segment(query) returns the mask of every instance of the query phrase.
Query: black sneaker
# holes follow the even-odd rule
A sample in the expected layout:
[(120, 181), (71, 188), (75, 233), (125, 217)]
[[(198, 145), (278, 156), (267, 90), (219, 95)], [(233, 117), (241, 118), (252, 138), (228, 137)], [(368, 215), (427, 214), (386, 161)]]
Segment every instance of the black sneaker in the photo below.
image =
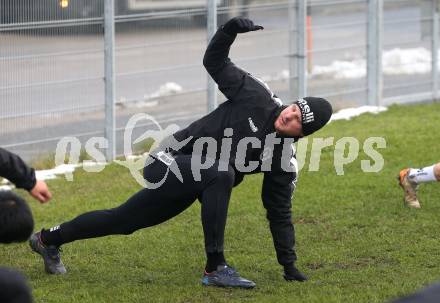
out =
[(294, 266), (288, 266), (284, 268), (284, 279), (287, 281), (296, 281), (303, 282), (308, 280), (308, 277), (301, 272)]
[(45, 269), (47, 273), (52, 274), (65, 274), (66, 270), (61, 260), (60, 255), (60, 248), (52, 245), (48, 246), (44, 245), (41, 240), (41, 233), (39, 232), (33, 234), (29, 240), (30, 248), (35, 252), (41, 255), (44, 261)]
[(255, 283), (249, 280), (242, 278), (237, 271), (233, 268), (227, 265), (218, 265), (217, 270), (210, 273), (205, 272), (202, 280), (202, 284), (206, 286), (229, 287), (244, 288), (248, 289), (253, 288), (257, 285)]

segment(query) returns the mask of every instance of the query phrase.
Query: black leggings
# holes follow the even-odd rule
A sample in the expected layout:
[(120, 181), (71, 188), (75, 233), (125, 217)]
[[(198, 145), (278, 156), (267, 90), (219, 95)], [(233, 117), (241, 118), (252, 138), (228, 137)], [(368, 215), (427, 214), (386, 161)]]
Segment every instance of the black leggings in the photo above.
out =
[[(218, 171), (219, 162), (215, 161), (214, 165), (210, 168), (201, 170), (201, 176), (200, 181), (195, 181), (191, 169), (191, 155), (175, 155), (174, 158), (183, 178), (182, 183), (172, 171), (168, 171), (165, 181), (161, 186), (155, 189), (144, 188), (130, 198), (123, 204), (113, 209), (93, 211), (81, 215), (70, 221), (60, 225), (60, 235), (64, 243), (82, 239), (99, 237), (117, 234), (130, 234), (137, 230), (159, 224), (177, 215), (186, 209), (198, 198), (201, 203), (201, 215), (205, 241), (205, 248), (208, 253), (223, 251), (224, 233), (227, 215), (228, 205), (235, 177), (234, 171), (230, 165), (225, 165), (228, 171)], [(169, 167), (157, 159), (153, 162), (144, 169), (144, 179), (152, 183), (157, 183), (165, 176)]]

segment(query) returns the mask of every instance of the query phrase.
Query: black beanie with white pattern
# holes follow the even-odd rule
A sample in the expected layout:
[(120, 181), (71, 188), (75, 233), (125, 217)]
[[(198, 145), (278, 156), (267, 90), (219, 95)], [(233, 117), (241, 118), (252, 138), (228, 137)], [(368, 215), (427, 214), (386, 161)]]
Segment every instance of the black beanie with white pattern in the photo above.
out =
[(332, 106), (325, 98), (309, 97), (304, 98), (300, 99), (294, 103), (300, 108), (302, 121), (302, 131), (305, 137), (315, 132), (325, 126), (330, 119), (332, 114)]

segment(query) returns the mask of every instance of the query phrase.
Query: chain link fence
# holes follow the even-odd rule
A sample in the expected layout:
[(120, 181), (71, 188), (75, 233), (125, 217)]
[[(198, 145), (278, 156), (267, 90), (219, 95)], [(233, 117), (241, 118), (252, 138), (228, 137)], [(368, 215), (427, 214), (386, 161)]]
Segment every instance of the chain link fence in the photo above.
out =
[[(28, 160), (54, 152), (58, 141), (65, 136), (77, 137), (83, 144), (90, 137), (103, 136), (109, 139), (108, 158), (123, 154), (123, 139), (127, 121), (136, 113), (147, 113), (155, 118), (164, 129), (171, 122), (183, 127), (206, 113), (225, 99), (209, 81), (202, 64), (203, 54), (209, 37), (218, 26), (233, 16), (246, 16), (265, 27), (264, 31), (239, 36), (231, 50), (232, 60), (267, 83), (286, 104), (306, 95), (327, 97), (336, 109), (365, 105), (386, 105), (397, 103), (436, 100), (438, 91), (438, 7), (437, 0), (319, 0), (312, 1), (222, 0), (161, 1), (145, 0), (0, 0), (0, 145), (18, 153)], [(133, 138), (156, 126), (151, 122), (145, 121), (136, 125)]]

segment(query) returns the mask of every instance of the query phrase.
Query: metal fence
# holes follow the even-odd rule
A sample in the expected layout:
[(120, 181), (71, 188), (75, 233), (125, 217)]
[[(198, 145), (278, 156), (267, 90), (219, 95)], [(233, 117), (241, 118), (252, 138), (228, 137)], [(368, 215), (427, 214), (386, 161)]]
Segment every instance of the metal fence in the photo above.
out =
[[(127, 120), (139, 111), (150, 114), (164, 127), (171, 123), (184, 126), (212, 109), (225, 99), (216, 90), (203, 68), (202, 59), (208, 39), (220, 24), (232, 16), (244, 15), (265, 26), (266, 30), (239, 36), (231, 51), (232, 60), (268, 83), (286, 105), (305, 95), (324, 96), (338, 109), (346, 107), (435, 100), (438, 94), (438, 0), (323, 0), (307, 1), (227, 0), (173, 1), (125, 0), (63, 1), (0, 0), (0, 145), (18, 153), (28, 160), (54, 151), (59, 139), (66, 136), (78, 137), (83, 143), (92, 136), (105, 136), (108, 140), (107, 157), (112, 158), (123, 153), (122, 141)], [(133, 138), (155, 125), (146, 121), (136, 125)]]

